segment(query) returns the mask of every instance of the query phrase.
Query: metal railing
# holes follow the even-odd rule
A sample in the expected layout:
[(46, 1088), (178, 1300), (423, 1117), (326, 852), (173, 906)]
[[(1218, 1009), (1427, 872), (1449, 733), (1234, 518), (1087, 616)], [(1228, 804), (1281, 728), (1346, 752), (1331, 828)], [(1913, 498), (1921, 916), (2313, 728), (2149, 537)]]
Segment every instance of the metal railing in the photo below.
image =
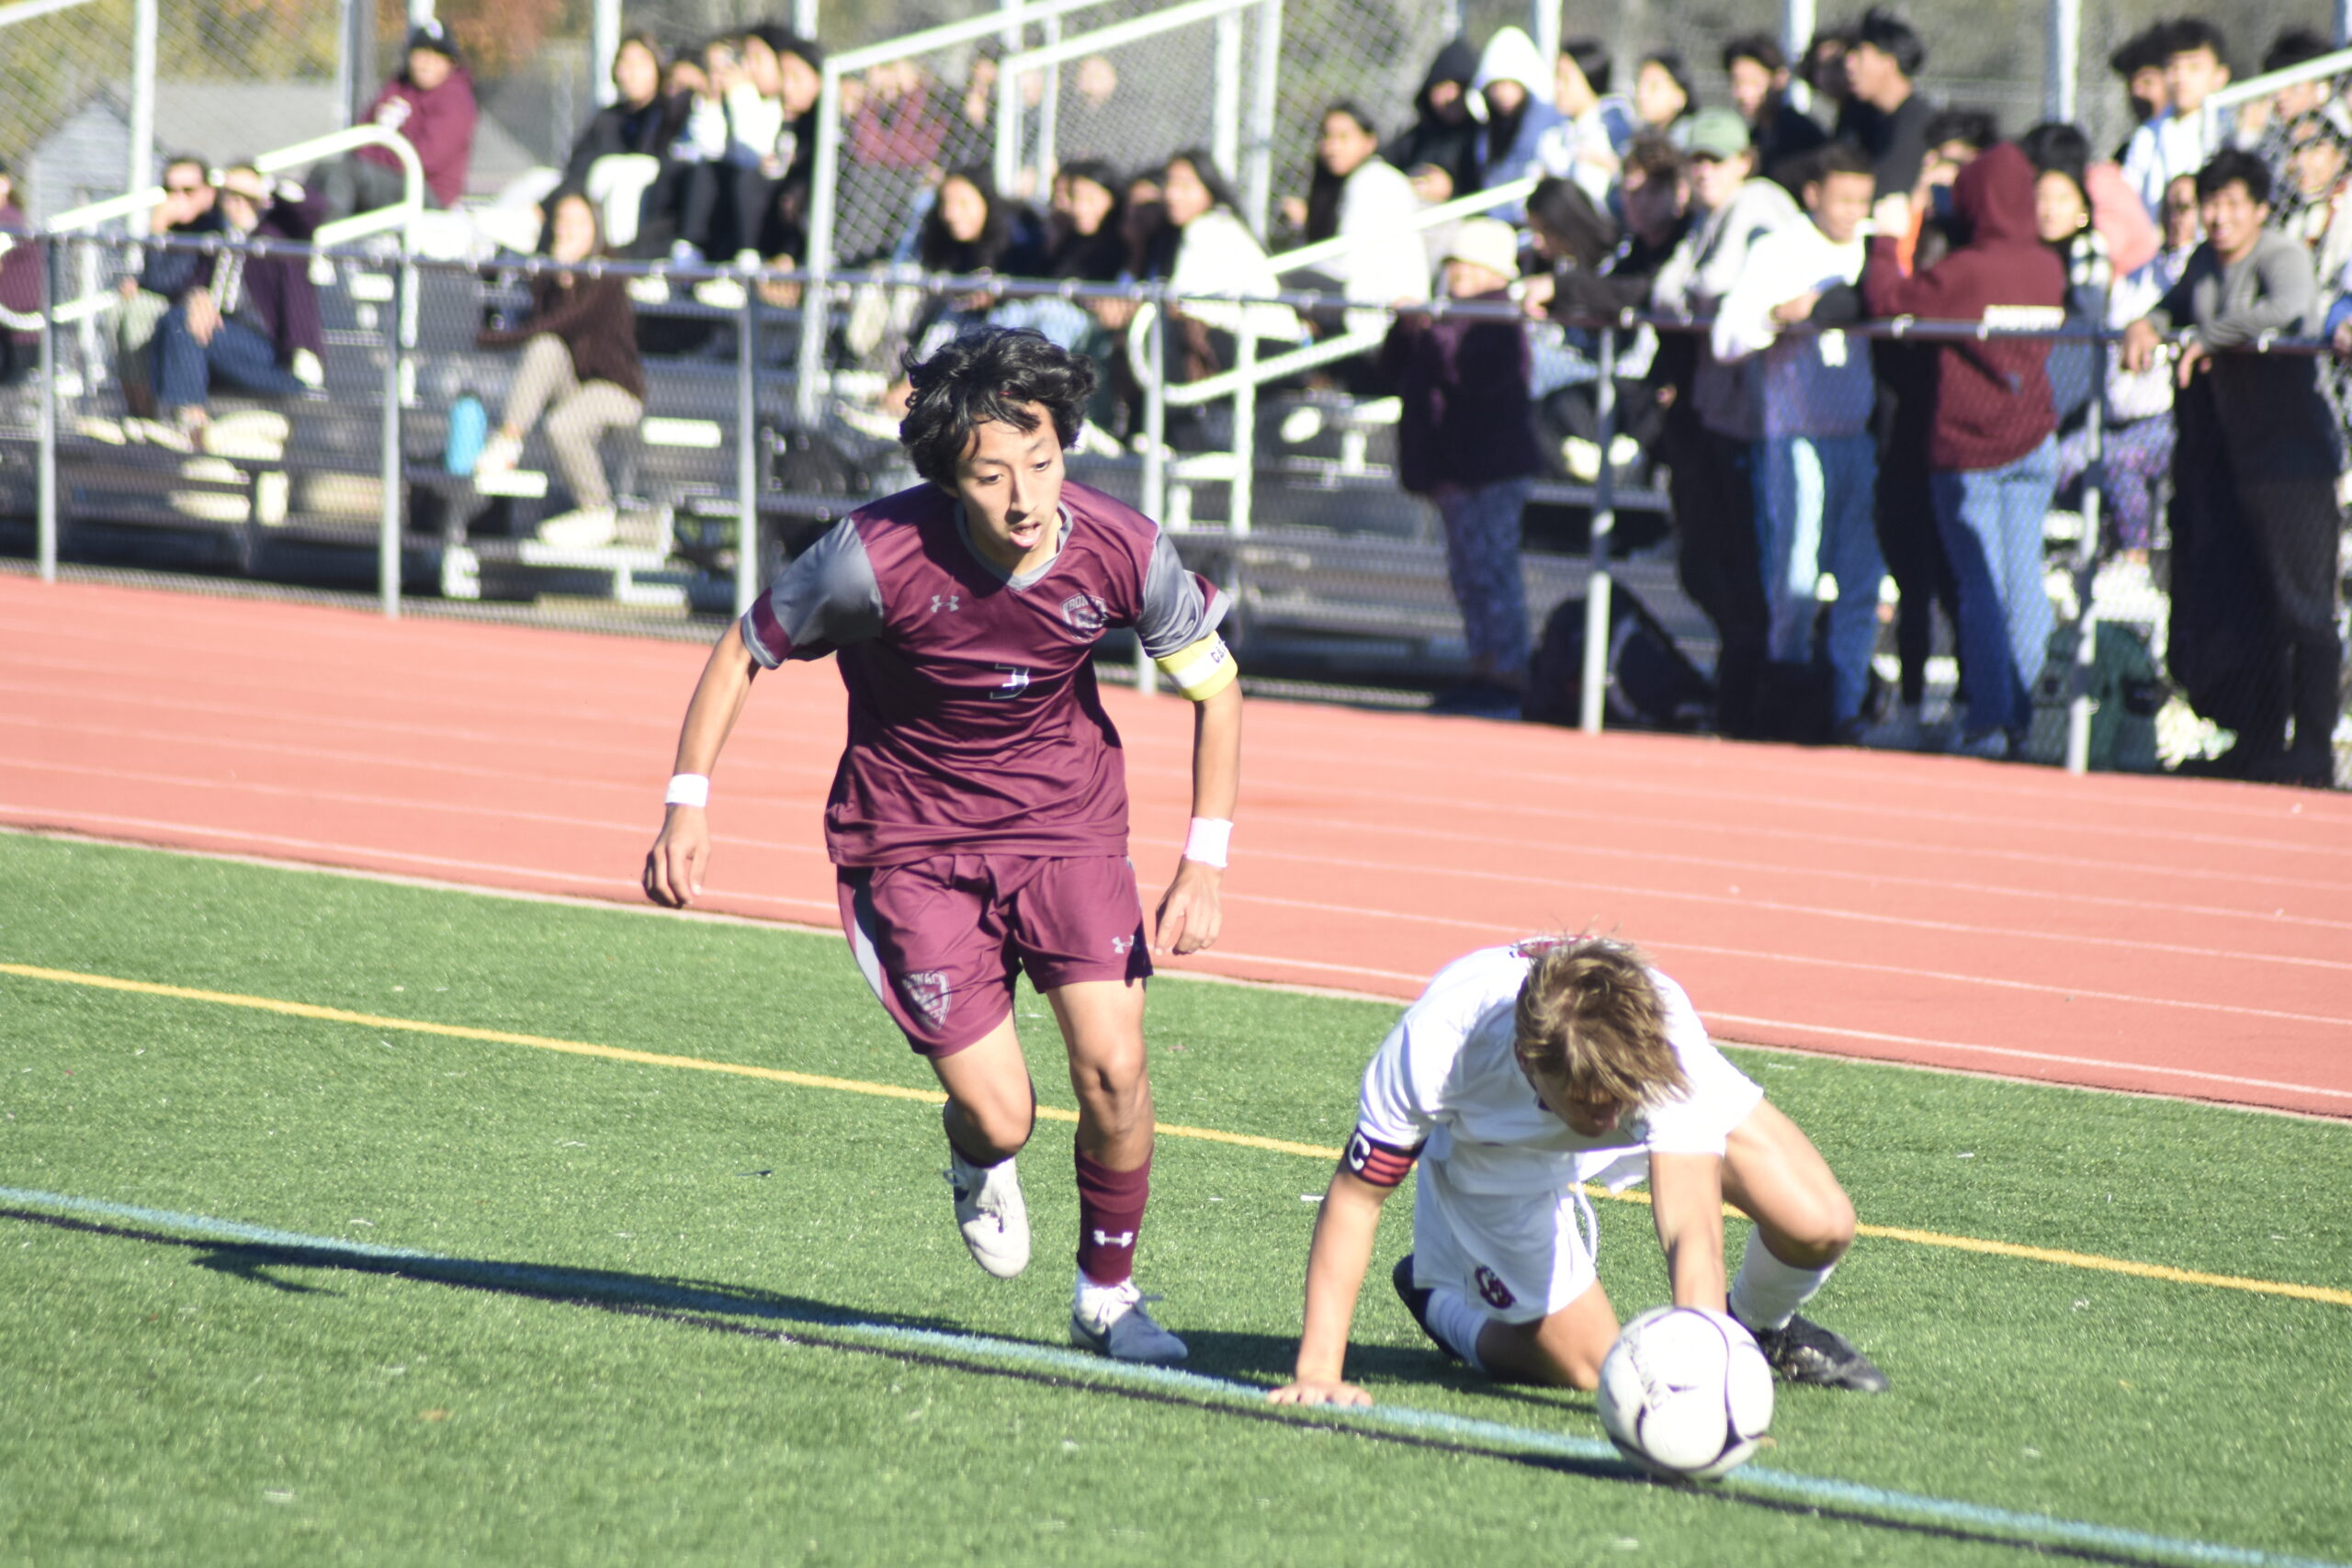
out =
[[(903, 274), (823, 275), (814, 271), (594, 261), (573, 267), (588, 275), (731, 284), (741, 304), (681, 306), (697, 318), (726, 325), (733, 336), (732, 606), (746, 609), (761, 587), (760, 512), (763, 490), (775, 487), (763, 472), (763, 387), (771, 389), (765, 419), (782, 417), (786, 375), (761, 367), (763, 329), (805, 328), (823, 292), (910, 286)], [(1192, 540), (1216, 552), (1248, 539), (1261, 466), (1256, 457), (1254, 398), (1274, 359), (1258, 360), (1252, 334), (1237, 334), (1240, 361), (1226, 384), (1171, 385), (1159, 363), (1165, 333), (1155, 330), (1132, 337), (1143, 395), (1140, 451), (1120, 460), (1139, 468), (1145, 511), (1166, 519), (1166, 481), (1174, 465), (1201, 464), (1191, 479), (1230, 487), (1223, 527), (1193, 527)], [(379, 597), (386, 615), (401, 613), (405, 491), (414, 480), (401, 445), (416, 391), (395, 310), (381, 336), (380, 421), (377, 458), (382, 501), (375, 525)], [(2078, 773), (2088, 763), (2089, 682), (2098, 614), (2092, 579), (2099, 564), (2099, 524), (2107, 477), (2100, 466), (2105, 402), (2095, 395), (2086, 407), (2091, 450), (2080, 533), (2066, 565), (2074, 579), (2075, 670), (2067, 698), (2066, 764)], [(1312, 311), (1345, 304), (1326, 293), (1287, 292), (1266, 298), (1179, 299), (1163, 284), (1093, 285), (983, 276), (926, 276), (919, 287), (942, 297), (1115, 301), (1159, 314), (1190, 304), (1282, 304)], [(1604, 459), (1583, 498), (1591, 524), (1584, 555), (1588, 649), (1609, 647), (1621, 479), (1616, 461)], [(59, 523), (58, 424), (62, 396), (58, 344), (62, 318), (51, 313), (42, 327), (37, 556), (43, 577), (56, 575)], [(1631, 311), (1562, 321), (1592, 335), (1600, 450), (1608, 455), (1625, 423), (1616, 401), (1619, 338), (1631, 330), (1692, 331), (1694, 323)], [(1936, 343), (2013, 338), (2086, 347), (2101, 357), (2118, 335), (2108, 330), (2025, 331), (1984, 323), (1939, 323), (1899, 319), (1849, 327), (1847, 336)], [(1238, 404), (1230, 449), (1180, 458), (1167, 448), (1169, 412), (1229, 395)], [(419, 273), (480, 276), (473, 266), (272, 242), (245, 248), (268, 256), (329, 257), (399, 273), (396, 299), (413, 300)], [(1433, 317), (1525, 323), (1522, 313), (1504, 304), (1436, 299), (1412, 310)], [(1609, 663), (1594, 656), (1586, 660), (1579, 706), (1584, 729), (1600, 728)], [(53, 298), (63, 238), (130, 249), (133, 240), (40, 235)], [(2247, 352), (2310, 355), (2326, 352), (2325, 344), (2269, 335), (2249, 345)], [(763, 302), (763, 285), (797, 285), (798, 307)], [(520, 277), (557, 267), (544, 257), (501, 264)], [(221, 241), (181, 238), (146, 243), (221, 250)], [(864, 498), (844, 497), (842, 511)]]

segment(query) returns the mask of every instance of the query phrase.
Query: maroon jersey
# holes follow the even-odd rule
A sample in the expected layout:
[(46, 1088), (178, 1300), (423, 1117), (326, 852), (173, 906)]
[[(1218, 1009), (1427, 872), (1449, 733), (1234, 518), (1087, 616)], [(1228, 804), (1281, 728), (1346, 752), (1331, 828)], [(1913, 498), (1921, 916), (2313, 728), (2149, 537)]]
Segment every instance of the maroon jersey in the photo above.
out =
[(926, 483), (852, 513), (789, 566), (743, 618), (744, 643), (762, 667), (834, 653), (849, 698), (849, 739), (827, 804), (826, 836), (830, 857), (842, 866), (899, 865), (955, 851), (1046, 856), (1125, 855), (1128, 807), (1117, 733), (1101, 705), (1091, 660), (1107, 629), (1133, 626), (1149, 655), (1163, 659), (1207, 639), (1227, 606), (1214, 587), (1186, 570), (1156, 524), (1116, 500), (1079, 483), (1064, 483), (1057, 554), (1033, 573), (1009, 575), (974, 548), (956, 497)]

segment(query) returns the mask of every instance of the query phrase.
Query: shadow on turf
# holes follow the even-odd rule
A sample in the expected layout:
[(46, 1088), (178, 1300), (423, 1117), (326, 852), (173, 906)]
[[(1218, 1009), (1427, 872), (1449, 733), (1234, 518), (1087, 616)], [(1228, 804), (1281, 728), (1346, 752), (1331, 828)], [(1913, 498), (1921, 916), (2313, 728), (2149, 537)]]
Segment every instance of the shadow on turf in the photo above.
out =
[[(1387, 1446), (1430, 1450), (1622, 1484), (1676, 1487), (1695, 1500), (1850, 1524), (1900, 1535), (1933, 1538), (2132, 1568), (2166, 1568), (2163, 1559), (1885, 1516), (1860, 1508), (1813, 1505), (1698, 1485), (1658, 1482), (1626, 1462), (1543, 1454), (1458, 1438), (1375, 1428), (1298, 1408), (1248, 1404), (1171, 1388), (1116, 1384), (1034, 1367), (1011, 1367), (987, 1359), (984, 1351), (877, 1344), (826, 1333), (881, 1325), (966, 1337), (967, 1329), (938, 1318), (848, 1312), (823, 1303), (749, 1288), (605, 1270), (447, 1258), (384, 1256), (324, 1246), (205, 1240), (25, 1210), (0, 1208), (0, 1219), (186, 1251), (196, 1267), (291, 1294), (335, 1293), (321, 1286), (280, 1280), (266, 1270), (293, 1268), (375, 1275), (543, 1301), (771, 1341), (823, 1346), (839, 1351), (1293, 1427), (1317, 1429)], [(1291, 1344), (1270, 1336), (1193, 1333), (1189, 1341), (1204, 1352), (1189, 1370), (1287, 1373)], [(1376, 1348), (1356, 1352), (1356, 1370), (1427, 1380), (1433, 1353)], [(1589, 1409), (1568, 1400), (1505, 1388), (1457, 1373), (1436, 1381), (1558, 1411)]]

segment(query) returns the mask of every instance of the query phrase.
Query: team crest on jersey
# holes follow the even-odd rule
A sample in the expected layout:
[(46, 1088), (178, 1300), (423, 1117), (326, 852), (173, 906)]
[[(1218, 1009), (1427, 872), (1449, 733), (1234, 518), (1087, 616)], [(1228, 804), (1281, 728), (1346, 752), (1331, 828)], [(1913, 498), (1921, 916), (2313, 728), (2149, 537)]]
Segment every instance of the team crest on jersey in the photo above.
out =
[(947, 975), (937, 970), (907, 974), (899, 978), (899, 987), (910, 1008), (922, 1015), (934, 1030), (944, 1025), (952, 1001), (952, 986)]
[(1474, 1281), (1481, 1297), (1489, 1304), (1498, 1309), (1508, 1309), (1515, 1303), (1515, 1296), (1498, 1276), (1487, 1267), (1481, 1265), (1474, 1272)]
[(1067, 624), (1074, 630), (1084, 636), (1097, 636), (1105, 629), (1110, 620), (1110, 609), (1101, 598), (1090, 593), (1080, 592), (1071, 594), (1061, 604), (1060, 612)]

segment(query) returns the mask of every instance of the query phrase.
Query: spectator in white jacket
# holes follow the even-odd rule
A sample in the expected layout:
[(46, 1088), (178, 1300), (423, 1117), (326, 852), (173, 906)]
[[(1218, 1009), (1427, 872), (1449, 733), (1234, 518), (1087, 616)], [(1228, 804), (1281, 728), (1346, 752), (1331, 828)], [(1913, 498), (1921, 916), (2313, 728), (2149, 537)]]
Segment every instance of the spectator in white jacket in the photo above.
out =
[[(1163, 177), (1162, 197), (1165, 220), (1178, 233), (1167, 283), (1178, 298), (1174, 316), (1185, 328), (1182, 345), (1189, 380), (1234, 367), (1238, 337), (1244, 331), (1272, 349), (1295, 345), (1305, 334), (1290, 306), (1274, 302), (1244, 305), (1234, 300), (1278, 295), (1281, 285), (1259, 240), (1237, 211), (1237, 200), (1207, 152), (1195, 147), (1180, 152), (1169, 160)], [(1220, 296), (1226, 299), (1187, 299), (1183, 296)]]
[[(1426, 248), (1412, 226), (1422, 208), (1409, 178), (1381, 157), (1377, 131), (1366, 113), (1352, 103), (1340, 102), (1326, 109), (1320, 123), (1316, 166), (1307, 197), (1296, 206), (1295, 216), (1306, 244), (1336, 240), (1351, 243), (1351, 249), (1287, 276), (1292, 288), (1340, 292), (1352, 305), (1383, 306), (1399, 300), (1426, 301), (1430, 296), (1430, 273)], [(1385, 319), (1360, 311), (1349, 313), (1350, 329), (1385, 332)]]
[(2232, 80), (2223, 37), (2214, 25), (2199, 17), (2170, 23), (2165, 30), (2165, 78), (2170, 107), (2140, 125), (2128, 141), (2122, 161), (2124, 176), (2138, 193), (2151, 218), (2160, 218), (2166, 186), (2180, 175), (2194, 175), (2231, 141), (2221, 117), (2206, 102)]
[(1876, 633), (1883, 565), (1873, 524), (1877, 463), (1871, 422), (1875, 392), (1868, 349), (1837, 331), (1784, 333), (1806, 322), (1824, 292), (1857, 281), (1866, 258), (1865, 227), (1875, 186), (1871, 160), (1850, 143), (1834, 143), (1815, 153), (1800, 187), (1811, 222), (1770, 232), (1756, 242), (1712, 329), (1716, 358), (1745, 369), (1760, 403), (1763, 429), (1755, 478), (1771, 659), (1777, 662), (1810, 662), (1820, 577), (1826, 572), (1838, 585), (1827, 629), (1834, 721), (1849, 739), (1859, 732)]

